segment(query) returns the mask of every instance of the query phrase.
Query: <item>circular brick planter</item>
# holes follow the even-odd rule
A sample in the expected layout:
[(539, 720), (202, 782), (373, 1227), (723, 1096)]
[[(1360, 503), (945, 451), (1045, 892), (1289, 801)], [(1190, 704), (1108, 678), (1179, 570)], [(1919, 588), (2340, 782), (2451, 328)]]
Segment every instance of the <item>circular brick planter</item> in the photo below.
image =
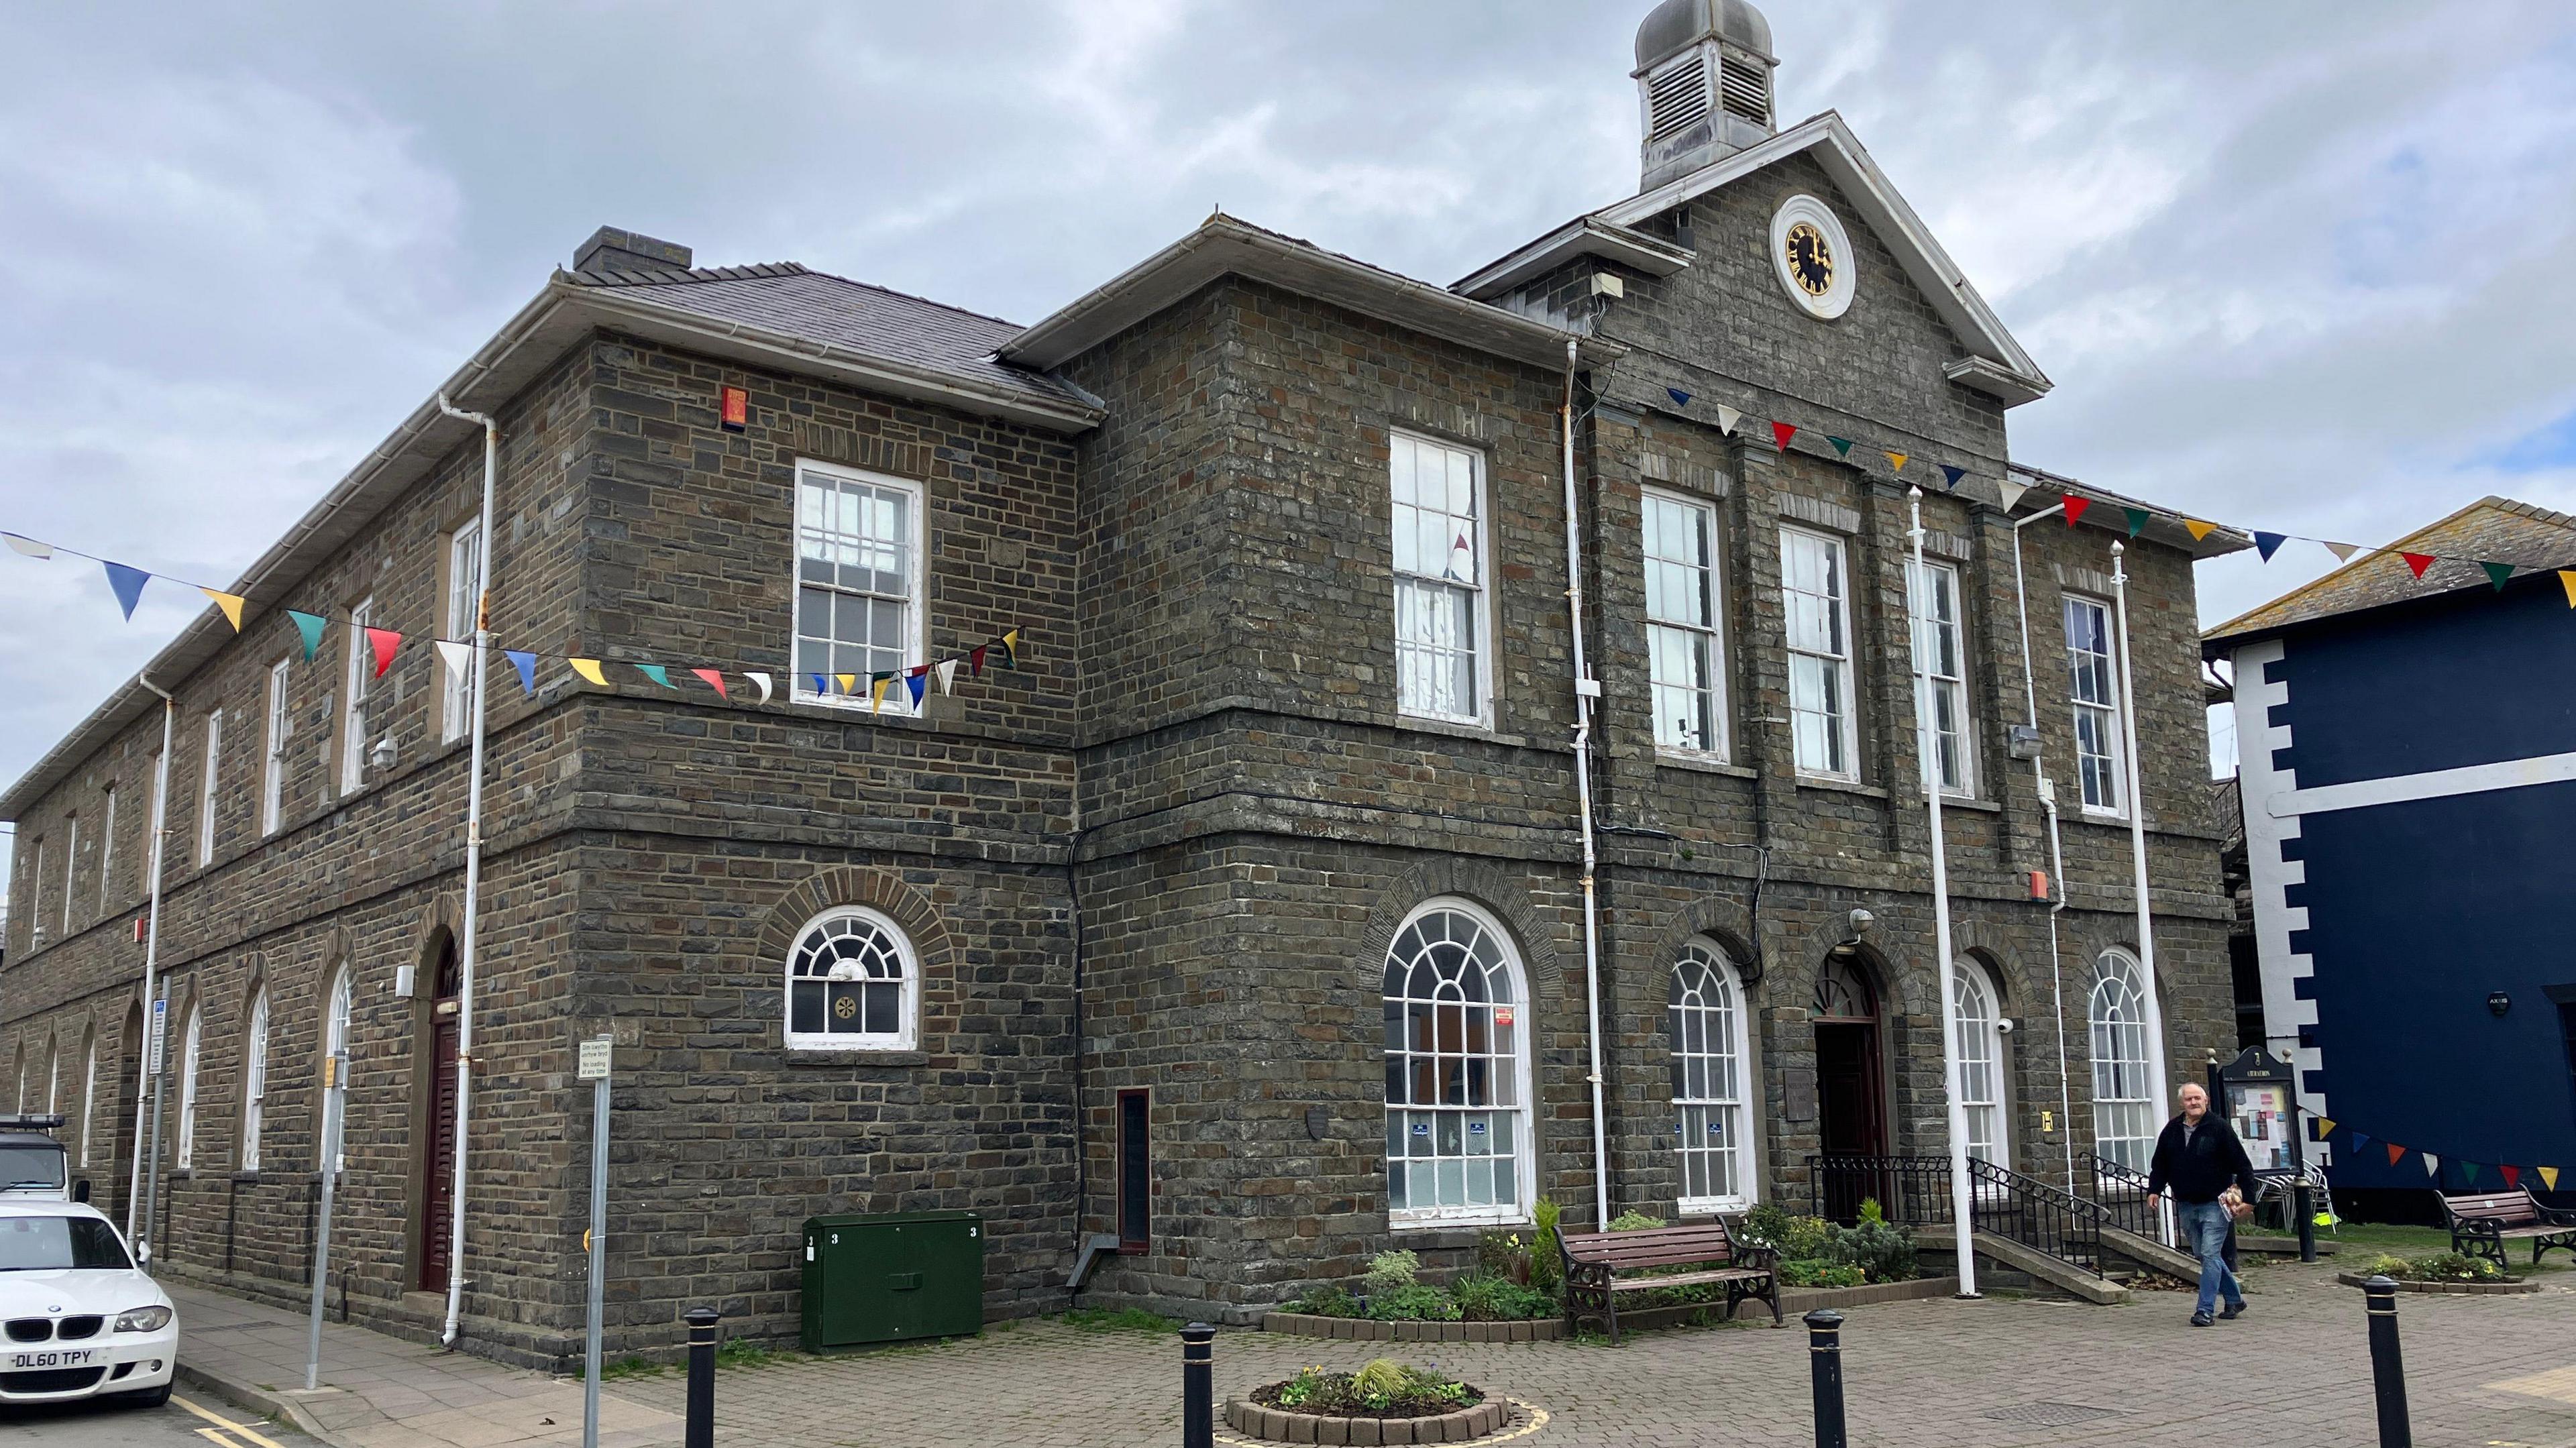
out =
[(1510, 1404), (1502, 1398), (1491, 1396), (1473, 1407), (1433, 1417), (1401, 1418), (1355, 1417), (1299, 1413), (1263, 1406), (1243, 1398), (1230, 1399), (1225, 1406), (1226, 1421), (1236, 1432), (1264, 1441), (1334, 1445), (1387, 1445), (1463, 1443), (1497, 1432), (1510, 1421)]
[(1377, 1321), (1368, 1319), (1330, 1317), (1274, 1311), (1264, 1315), (1260, 1327), (1266, 1332), (1339, 1339), (1437, 1343), (1491, 1343), (1551, 1341), (1565, 1336), (1563, 1318), (1487, 1322)]
[[(2401, 1292), (2456, 1295), (2515, 1295), (2541, 1292), (2543, 1284), (2530, 1280), (2495, 1282), (2426, 1282), (2394, 1279), (2395, 1288)], [(2363, 1287), (2369, 1279), (2364, 1274), (2345, 1272), (2337, 1274), (2337, 1281), (2347, 1286)]]

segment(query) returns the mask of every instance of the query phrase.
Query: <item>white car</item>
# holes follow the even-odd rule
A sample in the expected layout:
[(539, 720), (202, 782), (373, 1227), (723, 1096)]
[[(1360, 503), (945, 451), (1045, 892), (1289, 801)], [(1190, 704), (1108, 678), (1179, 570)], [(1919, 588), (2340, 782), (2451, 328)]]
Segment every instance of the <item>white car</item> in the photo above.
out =
[(155, 1406), (167, 1401), (175, 1368), (179, 1330), (173, 1303), (152, 1279), (137, 1269), (113, 1223), (90, 1206), (60, 1201), (0, 1200), (0, 1402), (61, 1401), (104, 1395)]

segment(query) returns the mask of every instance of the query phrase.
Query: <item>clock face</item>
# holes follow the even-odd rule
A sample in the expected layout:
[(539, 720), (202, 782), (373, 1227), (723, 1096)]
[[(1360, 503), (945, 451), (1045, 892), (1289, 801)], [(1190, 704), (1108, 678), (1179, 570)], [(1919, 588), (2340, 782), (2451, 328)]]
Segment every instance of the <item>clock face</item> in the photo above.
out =
[(1811, 297), (1824, 297), (1832, 287), (1836, 264), (1831, 243), (1813, 223), (1800, 221), (1791, 226), (1784, 241), (1784, 258), (1789, 272), (1799, 287)]

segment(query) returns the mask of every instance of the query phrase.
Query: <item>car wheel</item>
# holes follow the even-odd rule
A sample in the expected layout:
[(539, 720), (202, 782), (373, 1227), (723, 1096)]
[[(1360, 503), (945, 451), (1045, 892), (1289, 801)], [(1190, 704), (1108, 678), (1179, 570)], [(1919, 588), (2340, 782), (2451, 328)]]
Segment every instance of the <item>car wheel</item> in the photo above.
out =
[(173, 1384), (170, 1380), (153, 1388), (115, 1395), (120, 1402), (136, 1408), (156, 1408), (166, 1405), (171, 1395)]

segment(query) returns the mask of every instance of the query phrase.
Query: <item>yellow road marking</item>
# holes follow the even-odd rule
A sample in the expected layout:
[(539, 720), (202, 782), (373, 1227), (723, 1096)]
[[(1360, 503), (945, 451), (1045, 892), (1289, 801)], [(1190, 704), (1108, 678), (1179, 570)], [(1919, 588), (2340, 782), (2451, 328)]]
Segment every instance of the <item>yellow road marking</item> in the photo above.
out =
[(221, 1430), (209, 1427), (194, 1430), (200, 1435), (223, 1448), (245, 1448), (242, 1444), (224, 1434)]
[[(208, 1410), (192, 1400), (173, 1394), (171, 1401), (215, 1427), (237, 1435), (260, 1448), (284, 1448), (280, 1444), (245, 1425), (231, 1421)], [(218, 1436), (200, 1428), (199, 1432), (211, 1437)]]

